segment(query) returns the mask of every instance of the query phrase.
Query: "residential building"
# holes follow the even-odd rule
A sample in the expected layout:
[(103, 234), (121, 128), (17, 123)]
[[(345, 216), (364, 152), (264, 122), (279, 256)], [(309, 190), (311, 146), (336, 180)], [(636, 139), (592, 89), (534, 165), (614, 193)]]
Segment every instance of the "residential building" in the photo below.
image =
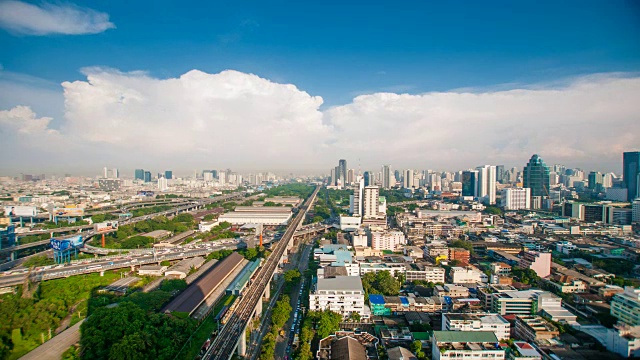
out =
[(370, 314), (369, 309), (365, 306), (364, 295), (361, 278), (357, 276), (341, 276), (341, 277), (318, 279), (314, 289), (309, 295), (309, 310), (315, 311), (319, 311), (327, 309), (339, 313), (346, 318), (355, 313), (359, 314), (361, 318), (369, 318)]
[(507, 360), (542, 360), (542, 355), (530, 344), (526, 342), (517, 341), (513, 342), (513, 347), (507, 350)]
[(470, 257), (470, 251), (462, 248), (449, 248), (448, 255), (448, 260), (451, 261), (457, 261), (459, 265), (465, 266), (469, 265)]
[(442, 331), (491, 331), (495, 333), (496, 337), (500, 340), (505, 340), (510, 338), (510, 323), (501, 316), (500, 315), (487, 313), (483, 314), (446, 313), (442, 315)]
[(474, 360), (501, 360), (505, 359), (505, 351), (498, 346), (498, 340), (495, 334), (489, 331), (434, 331), (432, 338), (432, 360), (453, 360), (457, 359)]
[(385, 250), (396, 251), (401, 249), (401, 246), (407, 243), (405, 235), (400, 231), (389, 231), (383, 232), (375, 231), (370, 233), (371, 239), (371, 247), (376, 250)]
[(447, 296), (451, 298), (465, 298), (469, 296), (469, 289), (463, 286), (459, 286), (454, 284), (445, 284), (443, 285), (436, 285), (434, 288), (434, 294), (441, 297)]
[(531, 206), (531, 193), (529, 188), (507, 188), (502, 190), (501, 201), (501, 206), (506, 210), (514, 210), (529, 209)]
[(478, 187), (477, 196), (485, 203), (491, 205), (495, 204), (496, 194), (496, 166), (484, 165), (486, 166), (477, 167), (476, 169), (478, 172)]
[(545, 280), (546, 283), (556, 288), (559, 292), (564, 293), (580, 293), (588, 291), (589, 287), (587, 283), (581, 280), (565, 275), (554, 275)]
[(468, 267), (452, 267), (450, 271), (451, 282), (455, 284), (478, 283), (487, 283), (489, 279), (487, 275), (478, 269), (469, 265)]
[(556, 327), (540, 316), (534, 315), (517, 315), (514, 328), (514, 334), (516, 338), (527, 341), (533, 342), (552, 339), (559, 336), (560, 332)]
[(630, 326), (623, 323), (615, 325), (612, 329), (607, 329), (607, 333), (605, 341), (605, 346), (607, 350), (618, 354), (625, 358), (640, 357), (640, 326)]
[(493, 294), (503, 292), (518, 291), (514, 287), (510, 285), (496, 284), (491, 284), (486, 286), (479, 286), (477, 289), (477, 297), (481, 302), (483, 309), (488, 311), (492, 311), (493, 305)]
[(445, 270), (440, 267), (424, 267), (424, 270), (406, 270), (405, 274), (405, 278), (407, 282), (418, 280), (426, 281), (433, 283), (445, 283)]
[(632, 152), (623, 152), (623, 180), (626, 187), (628, 191), (628, 197), (629, 201), (633, 201), (638, 197), (639, 193), (639, 183), (638, 179), (640, 175), (640, 152), (636, 151)]
[[(390, 166), (388, 165), (383, 165), (382, 170), (382, 188), (385, 189), (390, 189), (392, 185), (391, 178), (390, 170)], [(395, 181), (393, 181), (393, 184), (395, 184)]]
[(533, 312), (549, 318), (553, 321), (571, 324), (577, 324), (577, 316), (562, 306), (562, 298), (548, 291), (543, 291), (535, 293), (534, 300)]
[(372, 272), (376, 273), (382, 271), (388, 271), (391, 275), (395, 276), (399, 274), (405, 274), (406, 270), (405, 264), (401, 263), (360, 263), (360, 275), (363, 275), (367, 273)]
[(525, 251), (520, 261), (519, 265), (521, 268), (534, 270), (539, 277), (543, 278), (548, 276), (551, 274), (551, 270), (552, 254), (548, 253), (533, 251)]
[(388, 360), (418, 360), (418, 359), (411, 351), (406, 348), (400, 346), (396, 346), (387, 350)]
[(379, 190), (378, 186), (373, 186), (372, 185), (364, 187), (363, 200), (363, 209), (362, 213), (365, 218), (374, 217), (379, 215), (378, 211), (379, 207)]
[(164, 177), (160, 177), (157, 182), (158, 190), (161, 191), (166, 191), (168, 188), (168, 183), (166, 178)]
[(403, 186), (405, 189), (409, 189), (414, 187), (414, 182), (413, 184), (414, 178), (414, 172), (412, 169), (408, 169), (404, 171), (404, 181)]
[(549, 168), (537, 154), (534, 154), (524, 168), (523, 173), (523, 187), (531, 189), (530, 193), (532, 198), (535, 197), (549, 197), (548, 193), (550, 184), (550, 172)]
[(640, 288), (637, 289), (633, 287), (627, 286), (622, 294), (620, 293), (613, 296), (611, 303), (611, 314), (620, 321), (632, 326), (640, 325)]
[(361, 217), (363, 214), (363, 200), (365, 184), (364, 180), (365, 179), (361, 178), (356, 181), (356, 186), (354, 190), (354, 194), (350, 196), (351, 201), (350, 202), (350, 206), (351, 214), (355, 217)]
[(358, 230), (360, 226), (362, 221), (362, 217), (360, 217), (340, 215), (340, 229), (343, 231), (354, 231)]

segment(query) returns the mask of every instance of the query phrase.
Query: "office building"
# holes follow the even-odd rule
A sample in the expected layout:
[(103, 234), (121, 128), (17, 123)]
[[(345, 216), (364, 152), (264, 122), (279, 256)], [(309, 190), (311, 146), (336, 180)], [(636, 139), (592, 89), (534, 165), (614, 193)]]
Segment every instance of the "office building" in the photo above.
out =
[(100, 190), (105, 191), (115, 191), (120, 190), (121, 184), (122, 184), (121, 180), (117, 179), (99, 179), (98, 182), (98, 186)]
[(524, 269), (530, 269), (535, 271), (538, 276), (542, 278), (546, 277), (550, 275), (551, 271), (552, 254), (548, 253), (533, 251), (525, 251), (522, 258), (520, 260), (519, 266)]
[(174, 179), (173, 178), (172, 171), (170, 170), (166, 170), (164, 174), (164, 177), (168, 180)]
[(355, 178), (356, 178), (354, 169), (349, 169), (347, 172), (347, 184), (352, 184), (355, 182)]
[(611, 315), (615, 317), (620, 321), (628, 325), (635, 326), (640, 325), (640, 288), (636, 289), (631, 286), (627, 286), (622, 294), (621, 293), (614, 295), (611, 304)]
[(639, 182), (638, 178), (640, 177), (640, 152), (637, 151), (633, 152), (623, 152), (623, 180), (626, 187), (628, 191), (628, 200), (631, 201), (635, 200), (639, 194)]
[(530, 201), (531, 201), (530, 188), (507, 188), (502, 190), (501, 199), (501, 206), (506, 210), (514, 210), (529, 209), (531, 205)]
[(492, 331), (499, 340), (506, 340), (510, 338), (510, 323), (501, 316), (496, 314), (492, 314), (488, 313), (484, 314), (468, 314), (446, 313), (442, 315), (442, 331)]
[(505, 350), (498, 346), (498, 340), (495, 334), (490, 331), (480, 331), (476, 332), (470, 331), (434, 331), (432, 337), (432, 360), (453, 360), (457, 359), (474, 360), (505, 360)]
[(374, 175), (372, 172), (366, 171), (365, 171), (363, 176), (364, 178), (364, 186), (368, 186), (373, 185), (375, 184)]
[(477, 196), (485, 203), (491, 205), (495, 204), (496, 196), (496, 166), (484, 165), (486, 166), (477, 167), (476, 169), (478, 172), (478, 185)]
[(394, 231), (382, 232), (376, 231), (371, 233), (371, 245), (374, 250), (388, 250), (395, 251), (399, 250), (402, 246), (407, 243), (405, 235), (400, 231)]
[(347, 181), (347, 163), (345, 159), (341, 159), (340, 158), (336, 176), (340, 182), (339, 185), (344, 186), (346, 185)]
[(355, 313), (359, 314), (361, 318), (368, 318), (370, 315), (370, 311), (365, 305), (365, 294), (362, 285), (361, 278), (357, 276), (340, 276), (333, 278), (318, 279), (314, 288), (309, 295), (309, 310), (314, 311), (321, 311), (327, 309), (339, 313), (346, 318)]
[(549, 168), (537, 154), (534, 154), (524, 168), (523, 175), (523, 188), (530, 188), (531, 197), (548, 197), (549, 193), (548, 194), (550, 183), (550, 173)]
[(632, 208), (632, 222), (635, 223), (640, 223), (640, 199), (637, 199), (633, 201)]
[(466, 196), (477, 197), (478, 195), (477, 191), (478, 189), (478, 171), (468, 170), (470, 171), (463, 171), (462, 176), (462, 196)]
[(142, 169), (136, 169), (135, 172), (134, 179), (137, 180), (143, 180), (144, 182), (144, 177), (145, 171)]
[(362, 214), (364, 218), (368, 218), (375, 217), (379, 215), (378, 211), (379, 207), (379, 188), (376, 186), (370, 186), (364, 186), (363, 197), (363, 207)]
[(534, 290), (516, 291), (508, 291), (493, 293), (489, 296), (493, 298), (485, 303), (491, 304), (491, 312), (503, 315), (516, 314), (529, 315), (537, 312), (537, 302), (538, 294), (545, 291), (533, 289)]
[(496, 182), (501, 183), (501, 184), (504, 183), (505, 177), (505, 170), (504, 165), (497, 165), (496, 168)]
[(591, 190), (598, 191), (602, 191), (604, 187), (603, 186), (604, 178), (602, 173), (593, 171), (589, 173), (588, 178), (588, 188)]
[(150, 171), (145, 171), (144, 174), (144, 182), (149, 183), (147, 182), (151, 182), (151, 175)]

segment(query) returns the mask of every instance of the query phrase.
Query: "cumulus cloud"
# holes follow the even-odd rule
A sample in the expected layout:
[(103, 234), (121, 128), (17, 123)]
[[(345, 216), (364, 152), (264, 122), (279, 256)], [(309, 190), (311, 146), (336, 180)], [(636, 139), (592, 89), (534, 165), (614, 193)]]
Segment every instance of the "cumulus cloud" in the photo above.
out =
[(101, 33), (116, 26), (108, 20), (110, 15), (87, 8), (80, 7), (70, 4), (56, 4), (44, 3), (40, 6), (12, 0), (0, 2), (0, 26), (12, 33), (22, 35), (42, 35), (57, 34), (72, 35)]
[[(338, 158), (347, 158), (354, 168), (359, 161), (365, 170), (378, 168), (382, 164), (391, 164), (394, 168), (441, 169), (455, 170), (482, 164), (500, 164), (522, 166), (533, 153), (538, 153), (548, 162), (608, 171), (620, 171), (622, 152), (639, 148), (640, 123), (637, 118), (640, 108), (637, 97), (640, 92), (640, 78), (613, 74), (583, 77), (561, 84), (495, 91), (458, 91), (417, 94), (376, 93), (356, 97), (351, 103), (319, 111), (323, 98), (311, 95), (290, 84), (279, 84), (254, 75), (233, 71), (210, 74), (194, 70), (177, 78), (159, 79), (142, 72), (124, 73), (112, 69), (85, 68), (86, 81), (63, 82), (65, 107), (59, 135), (39, 139), (39, 145), (52, 141), (76, 147), (78, 161), (95, 167), (95, 159), (106, 160), (119, 166), (161, 166), (182, 169), (226, 167), (250, 169), (305, 169), (320, 170), (334, 165)], [(24, 136), (31, 133), (49, 133), (50, 118), (39, 118), (29, 108), (18, 107), (0, 113), (0, 125)]]

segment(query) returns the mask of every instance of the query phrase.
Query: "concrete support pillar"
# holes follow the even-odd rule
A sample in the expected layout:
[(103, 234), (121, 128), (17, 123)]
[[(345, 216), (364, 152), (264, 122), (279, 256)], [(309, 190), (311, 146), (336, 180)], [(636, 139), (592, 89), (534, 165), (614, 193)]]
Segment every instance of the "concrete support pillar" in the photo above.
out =
[(10, 254), (11, 261), (17, 260), (16, 259), (17, 253), (16, 251), (12, 251)]
[(265, 291), (263, 295), (263, 298), (267, 301), (271, 300), (270, 299), (270, 282), (272, 281), (268, 281), (265, 287)]
[(240, 338), (238, 339), (237, 354), (243, 358), (246, 354), (247, 347), (246, 338), (246, 329), (240, 334)]
[(256, 306), (255, 312), (255, 316), (253, 317), (261, 317), (263, 309), (263, 305), (262, 300), (259, 300)]

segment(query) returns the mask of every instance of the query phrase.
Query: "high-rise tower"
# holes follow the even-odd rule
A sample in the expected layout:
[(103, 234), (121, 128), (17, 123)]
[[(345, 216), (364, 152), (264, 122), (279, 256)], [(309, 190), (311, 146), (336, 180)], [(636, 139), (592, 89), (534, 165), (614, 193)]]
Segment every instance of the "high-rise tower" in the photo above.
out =
[(523, 173), (523, 188), (531, 188), (531, 197), (543, 197), (549, 195), (550, 177), (550, 172), (549, 168), (541, 158), (535, 153), (524, 168)]
[(623, 180), (626, 187), (627, 188), (628, 200), (632, 202), (640, 195), (638, 187), (639, 187), (640, 165), (640, 152), (636, 151), (637, 152), (623, 152)]

